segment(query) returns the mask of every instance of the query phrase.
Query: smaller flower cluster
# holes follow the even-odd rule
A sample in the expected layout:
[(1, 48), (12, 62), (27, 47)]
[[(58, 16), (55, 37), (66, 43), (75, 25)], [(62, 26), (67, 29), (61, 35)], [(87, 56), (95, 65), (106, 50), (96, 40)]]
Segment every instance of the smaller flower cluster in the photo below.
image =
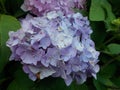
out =
[[(46, 15), (41, 17), (37, 17), (27, 16), (26, 19), (22, 20), (21, 22), (22, 28), (19, 30), (15, 32), (11, 31), (9, 34), (9, 39), (7, 42), (7, 46), (11, 49), (12, 53), (10, 60), (14, 60), (19, 61), (23, 64), (23, 69), (29, 76), (32, 80), (41, 79), (45, 78), (49, 76), (55, 77), (59, 77), (63, 78), (66, 84), (70, 85), (73, 80), (77, 80), (77, 83), (82, 83), (86, 81), (87, 77), (92, 76), (96, 77), (96, 74), (99, 70), (99, 66), (97, 65), (99, 53), (95, 49), (94, 42), (91, 40), (90, 35), (92, 31), (90, 27), (89, 22), (87, 19), (87, 17), (83, 17), (80, 13), (72, 14), (64, 16), (59, 15), (59, 13), (58, 13), (54, 11), (50, 12)], [(45, 0), (40, 0), (43, 1)]]
[(85, 0), (25, 0), (24, 3), (21, 8), (25, 11), (30, 11), (35, 14), (35, 15), (40, 16), (47, 13), (51, 11), (54, 11), (63, 12), (64, 16), (65, 15), (69, 14), (74, 13), (73, 8), (77, 8), (80, 9), (84, 8)]

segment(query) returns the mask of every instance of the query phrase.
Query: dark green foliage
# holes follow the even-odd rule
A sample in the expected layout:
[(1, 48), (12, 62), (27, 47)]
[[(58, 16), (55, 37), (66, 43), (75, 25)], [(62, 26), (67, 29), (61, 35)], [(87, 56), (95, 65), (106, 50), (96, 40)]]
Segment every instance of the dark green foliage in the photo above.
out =
[(0, 65), (1, 63), (0, 68), (0, 72), (1, 72), (5, 65), (9, 60), (8, 59), (10, 55), (9, 47), (8, 49), (6, 46), (6, 42), (8, 39), (8, 32), (12, 30), (12, 31), (16, 30), (20, 28), (20, 23), (17, 21), (18, 20), (13, 17), (8, 15), (0, 15), (0, 37), (1, 35), (0, 40), (0, 51), (1, 49), (0, 58)]
[(120, 0), (86, 0), (87, 2), (87, 7), (88, 7), (86, 11), (82, 11), (76, 10), (76, 12), (83, 12), (84, 15), (88, 16), (91, 23), (91, 26), (93, 30), (93, 33), (91, 37), (94, 41), (96, 45), (96, 49), (100, 51), (101, 53), (99, 58), (100, 62), (99, 63), (100, 67), (100, 71), (97, 76), (97, 79), (89, 78), (85, 83), (81, 85), (77, 85), (75, 81), (68, 87), (67, 87), (62, 79), (58, 78), (52, 78), (50, 77), (43, 80), (32, 82), (28, 77), (22, 70), (21, 66), (19, 62), (9, 62), (10, 51), (5, 45), (8, 38), (8, 32), (12, 30), (13, 31), (15, 31), (20, 28), (20, 24), (18, 20), (16, 20), (20, 17), (23, 17), (27, 14), (21, 10), (20, 7), (23, 2), (23, 0), (0, 0), (0, 90), (120, 90)]

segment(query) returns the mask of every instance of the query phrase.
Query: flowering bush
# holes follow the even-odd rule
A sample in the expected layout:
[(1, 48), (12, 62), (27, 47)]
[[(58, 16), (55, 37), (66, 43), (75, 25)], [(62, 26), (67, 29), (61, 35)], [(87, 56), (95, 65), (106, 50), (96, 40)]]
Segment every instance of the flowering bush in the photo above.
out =
[[(119, 30), (120, 26), (119, 11), (120, 13), (119, 0), (114, 1), (110, 0), (63, 0), (1, 0), (0, 3), (0, 56), (0, 89), (3, 90), (57, 90), (55, 89), (62, 90), (60, 89), (67, 90), (107, 90), (107, 89), (111, 90), (115, 89), (118, 90), (120, 89), (119, 65), (120, 67), (120, 46), (119, 42), (120, 36)], [(64, 81), (66, 84), (65, 86)]]

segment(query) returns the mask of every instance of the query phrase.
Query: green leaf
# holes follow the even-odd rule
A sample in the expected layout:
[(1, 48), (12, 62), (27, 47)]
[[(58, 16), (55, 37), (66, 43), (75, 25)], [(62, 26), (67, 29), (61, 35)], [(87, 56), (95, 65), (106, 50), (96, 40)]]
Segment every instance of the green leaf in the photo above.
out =
[[(88, 88), (86, 84), (79, 85), (75, 83), (77, 82), (72, 83), (68, 88), (67, 86), (67, 90), (88, 90)], [(64, 90), (66, 90), (65, 88)]]
[(120, 44), (111, 43), (113, 44), (109, 44), (107, 47), (107, 50), (106, 51), (111, 54), (120, 54)]
[(101, 6), (101, 0), (91, 0), (90, 14), (89, 15), (91, 21), (101, 21), (105, 20), (105, 14), (104, 10)]
[(96, 90), (106, 90), (108, 89), (97, 80), (93, 79), (94, 86), (96, 87)]
[(106, 0), (91, 0), (91, 4), (89, 16), (91, 21), (104, 21), (107, 29), (107, 31), (113, 31), (114, 27), (113, 25), (112, 27), (112, 22), (115, 18), (115, 15), (113, 14), (111, 4)]
[[(35, 83), (35, 86), (31, 89), (34, 90), (88, 90), (88, 88), (85, 84), (79, 85), (75, 83), (77, 82), (73, 82), (70, 86), (66, 86), (66, 84), (65, 84), (63, 79), (59, 78), (55, 78), (49, 77), (48, 78), (41, 80), (37, 83)], [(47, 84), (47, 88), (46, 86)]]
[(99, 75), (105, 78), (112, 78), (116, 71), (116, 67), (115, 64), (111, 64), (109, 65), (104, 68), (100, 70)]
[(106, 16), (105, 23), (108, 30), (106, 31), (111, 31), (113, 29), (112, 22), (116, 17), (115, 16), (112, 11), (112, 7), (110, 3), (106, 0), (101, 0), (102, 2), (101, 3), (101, 7), (105, 10), (106, 14)]
[(22, 70), (17, 70), (19, 71), (16, 71), (15, 75), (15, 79), (11, 82), (7, 89), (8, 90), (31, 90), (31, 89), (33, 85), (35, 83), (28, 78), (28, 75), (25, 74)]
[(6, 42), (8, 39), (8, 32), (12, 30), (13, 31), (14, 31), (20, 28), (20, 24), (17, 20), (17, 19), (14, 18), (14, 17), (6, 15), (1, 15), (0, 18), (0, 51), (1, 49), (0, 54), (0, 65), (1, 63), (0, 68), (0, 72), (1, 72), (8, 61), (9, 61), (10, 51), (8, 47), (6, 47)]
[(97, 78), (100, 83), (107, 86), (112, 87), (116, 87), (116, 86), (110, 79), (106, 78), (103, 76), (98, 75), (98, 77)]
[(119, 87), (120, 87), (120, 77), (116, 78), (112, 79), (112, 80), (115, 84), (116, 85)]

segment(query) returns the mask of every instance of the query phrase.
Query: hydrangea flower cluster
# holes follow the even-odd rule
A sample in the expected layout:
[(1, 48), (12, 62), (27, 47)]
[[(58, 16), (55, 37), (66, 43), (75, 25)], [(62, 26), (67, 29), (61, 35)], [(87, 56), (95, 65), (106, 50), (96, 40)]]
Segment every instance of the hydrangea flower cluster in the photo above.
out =
[(47, 12), (52, 11), (58, 11), (59, 12), (60, 11), (64, 13), (64, 15), (72, 13), (74, 13), (73, 8), (83, 9), (85, 4), (85, 1), (87, 0), (24, 0), (24, 2), (22, 6), (20, 7), (25, 11), (30, 11), (36, 15), (40, 16), (47, 13)]
[[(10, 60), (14, 60), (19, 61), (23, 64), (23, 69), (25, 73), (29, 74), (30, 80), (31, 78), (34, 82), (36, 79), (41, 79), (45, 78), (49, 76), (55, 77), (59, 77), (63, 78), (66, 84), (66, 85), (70, 85), (73, 80), (76, 80), (78, 84), (79, 83), (81, 84), (85, 82), (87, 78), (88, 77), (92, 76), (96, 78), (96, 74), (99, 70), (99, 66), (97, 64), (98, 60), (99, 52), (95, 50), (95, 46), (93, 41), (91, 40), (90, 35), (92, 32), (91, 28), (88, 21), (87, 17), (83, 17), (80, 13), (75, 13), (64, 16), (55, 11), (51, 11), (46, 15), (39, 17), (33, 17), (29, 15), (24, 19), (21, 22), (21, 29), (15, 32), (11, 31), (10, 33), (9, 31), (9, 39), (7, 42), (7, 46), (11, 49), (12, 53)], [(40, 0), (44, 3), (46, 1), (42, 0)], [(48, 0), (49, 2), (52, 0)], [(31, 1), (33, 0), (28, 0)]]

